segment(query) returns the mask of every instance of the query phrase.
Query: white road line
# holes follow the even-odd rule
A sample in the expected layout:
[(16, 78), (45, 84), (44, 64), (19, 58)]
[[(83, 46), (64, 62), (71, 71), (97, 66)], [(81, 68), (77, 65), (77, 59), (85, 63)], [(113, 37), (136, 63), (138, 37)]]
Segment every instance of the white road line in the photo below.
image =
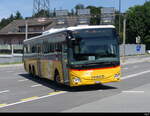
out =
[(10, 92), (10, 90), (6, 90), (4, 91), (0, 91), (0, 95), (2, 93), (4, 93)]
[(121, 68), (125, 70), (130, 69), (128, 68)]
[(16, 71), (14, 71), (7, 71), (5, 72), (12, 73)]
[(142, 75), (148, 73), (150, 73), (150, 70), (149, 70), (147, 71), (146, 71), (134, 74), (122, 77), (122, 81), (123, 80), (134, 77)]
[(133, 66), (133, 68), (138, 68), (138, 66)]
[(144, 93), (144, 91), (122, 91), (122, 93)]
[(21, 80), (17, 80), (20, 82), (28, 81), (28, 79), (23, 79)]
[(22, 100), (20, 101), (15, 103), (7, 104), (0, 105), (0, 108), (5, 108), (6, 107), (15, 105), (29, 102), (41, 99), (50, 97), (63, 94), (68, 92), (64, 91), (59, 91), (61, 92), (57, 92), (49, 93), (49, 95), (47, 95), (40, 97), (31, 97), (31, 99), (26, 100), (28, 99)]
[(32, 88), (37, 87), (43, 86), (40, 84), (31, 86)]

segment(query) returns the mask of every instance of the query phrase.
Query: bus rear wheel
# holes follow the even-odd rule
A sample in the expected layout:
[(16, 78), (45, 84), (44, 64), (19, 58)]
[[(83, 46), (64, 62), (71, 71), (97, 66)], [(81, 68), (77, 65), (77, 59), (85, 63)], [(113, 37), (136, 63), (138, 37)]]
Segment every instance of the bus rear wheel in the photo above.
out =
[(33, 65), (32, 70), (32, 77), (35, 78), (36, 77), (35, 68)]

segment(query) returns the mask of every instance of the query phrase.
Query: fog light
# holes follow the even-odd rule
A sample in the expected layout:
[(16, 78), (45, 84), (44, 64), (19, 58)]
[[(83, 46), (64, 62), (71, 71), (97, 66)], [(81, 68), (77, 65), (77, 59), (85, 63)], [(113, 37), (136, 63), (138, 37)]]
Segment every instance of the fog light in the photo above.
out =
[(114, 77), (118, 79), (120, 78), (120, 73), (117, 74), (116, 73)]
[(80, 78), (77, 78), (77, 77), (72, 80), (76, 83), (77, 83), (81, 82)]

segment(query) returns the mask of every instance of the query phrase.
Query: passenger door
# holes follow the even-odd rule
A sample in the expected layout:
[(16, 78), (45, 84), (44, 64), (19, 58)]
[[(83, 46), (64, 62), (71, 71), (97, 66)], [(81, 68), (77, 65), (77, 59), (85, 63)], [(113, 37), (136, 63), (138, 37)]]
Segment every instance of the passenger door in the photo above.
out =
[(37, 66), (38, 76), (42, 77), (42, 44), (39, 44), (37, 45), (38, 51), (37, 64)]
[(69, 82), (69, 71), (67, 67), (68, 63), (68, 56), (67, 47), (66, 43), (63, 43), (62, 46), (62, 68), (63, 66), (62, 70), (63, 69), (64, 83), (65, 84), (67, 84), (68, 86)]

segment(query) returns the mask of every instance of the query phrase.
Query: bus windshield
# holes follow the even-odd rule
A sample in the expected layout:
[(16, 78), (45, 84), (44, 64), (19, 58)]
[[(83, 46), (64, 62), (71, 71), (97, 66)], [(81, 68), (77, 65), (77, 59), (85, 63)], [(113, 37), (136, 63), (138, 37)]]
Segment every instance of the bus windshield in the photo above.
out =
[(101, 28), (99, 29), (90, 29), (80, 30), (72, 32), (72, 38), (70, 41), (70, 46), (69, 50), (70, 62), (72, 64), (79, 64), (92, 63), (109, 62), (119, 62), (119, 48), (117, 35), (115, 29)]

